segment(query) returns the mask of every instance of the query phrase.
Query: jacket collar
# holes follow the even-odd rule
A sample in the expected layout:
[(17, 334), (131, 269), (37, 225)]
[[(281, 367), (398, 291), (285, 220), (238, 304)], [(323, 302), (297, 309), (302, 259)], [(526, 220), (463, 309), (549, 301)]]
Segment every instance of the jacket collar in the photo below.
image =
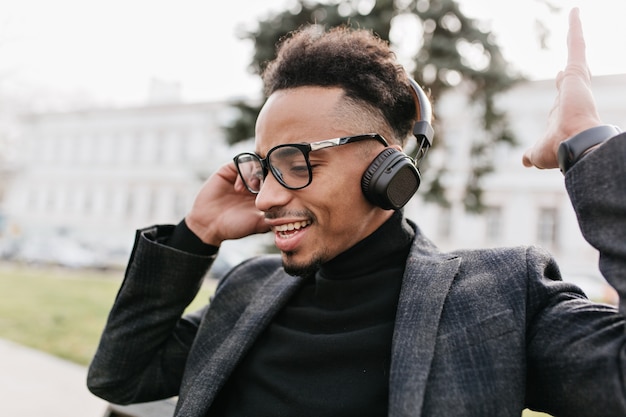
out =
[[(206, 414), (215, 396), (226, 380), (227, 376), (232, 374), (235, 366), (276, 314), (287, 302), (290, 297), (304, 280), (299, 277), (294, 277), (286, 274), (280, 268), (275, 270), (252, 297), (250, 302), (240, 316), (233, 323), (229, 320), (233, 317), (213, 316), (210, 311), (204, 320), (203, 327), (207, 326), (211, 329), (204, 332), (198, 331), (204, 336), (221, 327), (226, 336), (216, 341), (212, 338), (200, 341), (192, 349), (193, 357), (188, 362), (195, 362), (195, 366), (188, 367), (188, 373), (187, 380), (181, 390), (188, 391), (177, 404), (176, 416), (202, 416)], [(222, 328), (225, 324), (229, 329)], [(217, 323), (208, 323), (212, 321)]]
[(389, 416), (420, 416), (424, 398), (426, 385), (432, 363), (439, 323), (444, 303), (460, 264), (460, 258), (439, 252), (431, 243), (418, 232), (407, 261), (397, 312), (392, 351), (392, 360), (390, 378)]

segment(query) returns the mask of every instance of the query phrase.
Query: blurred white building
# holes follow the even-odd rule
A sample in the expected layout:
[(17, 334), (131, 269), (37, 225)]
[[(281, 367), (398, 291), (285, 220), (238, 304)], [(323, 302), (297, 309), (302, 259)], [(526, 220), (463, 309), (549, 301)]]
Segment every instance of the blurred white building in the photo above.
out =
[[(69, 113), (27, 115), (22, 119), (18, 169), (4, 194), (5, 236), (30, 242), (45, 241), (40, 246), (51, 248), (45, 239), (61, 237), (64, 246), (77, 241), (82, 246), (121, 254), (124, 261), (132, 243), (135, 229), (156, 223), (176, 223), (184, 216), (204, 178), (238, 151), (226, 145), (222, 127), (234, 114), (228, 102), (190, 104), (174, 103), (122, 109), (89, 110)], [(597, 253), (583, 240), (563, 184), (563, 177), (558, 170), (545, 171), (524, 168), (521, 163), (521, 153), (542, 135), (556, 93), (553, 80), (522, 83), (501, 97), (499, 104), (509, 111), (512, 129), (521, 145), (515, 148), (504, 146), (490, 150), (497, 171), (487, 177), (483, 185), (486, 211), (480, 215), (464, 212), (462, 197), (468, 167), (470, 142), (479, 134), (480, 112), (467, 103), (460, 88), (445, 95), (435, 106), (443, 130), (435, 134), (435, 142), (445, 136), (445, 143), (428, 155), (430, 165), (445, 164), (449, 170), (444, 182), (449, 188), (450, 209), (424, 203), (419, 194), (408, 203), (406, 211), (435, 243), (444, 249), (530, 244), (542, 245), (553, 253), (564, 271), (583, 277), (597, 276)], [(626, 127), (626, 113), (621, 102), (626, 83), (625, 75), (595, 77), (593, 89), (604, 122)], [(243, 250), (244, 241), (236, 241), (231, 246), (243, 256), (251, 252), (250, 245)], [(272, 241), (255, 239), (253, 246)], [(253, 149), (249, 142), (241, 148)], [(422, 175), (430, 175), (427, 166)]]
[(12, 180), (16, 168), (14, 159), (15, 155), (15, 141), (17, 133), (16, 130), (16, 124), (13, 120), (11, 114), (0, 114), (0, 239), (2, 239), (6, 229), (6, 216), (4, 212), (3, 203), (7, 189)]
[(19, 146), (18, 171), (5, 192), (6, 236), (32, 247), (38, 242), (49, 251), (55, 250), (53, 242), (58, 240), (78, 242), (81, 246), (102, 253), (116, 253), (125, 258), (133, 239), (134, 230), (155, 223), (176, 223), (184, 216), (203, 180), (220, 165), (229, 160), (222, 127), (233, 111), (224, 103), (181, 104), (174, 103), (133, 108), (92, 110), (74, 112), (25, 115), (21, 120), (21, 138)]

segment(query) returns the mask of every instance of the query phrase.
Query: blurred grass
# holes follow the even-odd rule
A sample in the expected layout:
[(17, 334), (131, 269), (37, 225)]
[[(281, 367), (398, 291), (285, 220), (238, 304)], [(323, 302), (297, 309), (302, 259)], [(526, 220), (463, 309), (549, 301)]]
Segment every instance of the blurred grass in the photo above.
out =
[[(0, 266), (0, 337), (27, 346), (46, 352), (82, 365), (87, 365), (94, 354), (105, 321), (123, 277), (123, 271), (106, 272), (71, 270), (56, 268), (40, 268), (6, 264)], [(205, 303), (213, 290), (212, 285), (205, 285), (189, 308), (196, 308)]]

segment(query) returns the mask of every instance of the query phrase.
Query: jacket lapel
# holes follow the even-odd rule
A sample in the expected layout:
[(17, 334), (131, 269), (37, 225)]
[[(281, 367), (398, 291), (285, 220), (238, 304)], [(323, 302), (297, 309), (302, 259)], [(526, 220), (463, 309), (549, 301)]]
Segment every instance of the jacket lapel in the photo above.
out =
[[(445, 300), (460, 263), (460, 258), (442, 254), (418, 232), (407, 262), (397, 312), (392, 351), (390, 382), (389, 415), (394, 417), (407, 416), (420, 416), (424, 398), (426, 384), (433, 357), (439, 321)], [(202, 416), (206, 414), (213, 399), (242, 356), (275, 315), (285, 304), (303, 280), (286, 274), (280, 268), (259, 288), (249, 304), (235, 322), (230, 323), (227, 317), (220, 317), (218, 326), (228, 326), (227, 336), (219, 342), (212, 338), (204, 344), (194, 347), (188, 362), (196, 362), (195, 373), (188, 378), (186, 393), (178, 403), (176, 416)], [(208, 328), (215, 329), (213, 322)]]
[[(194, 346), (194, 357), (188, 360), (197, 362), (195, 368), (198, 372), (190, 378), (188, 385), (188, 391), (178, 406), (176, 416), (201, 416), (205, 415), (215, 396), (243, 355), (266, 327), (276, 313), (280, 310), (302, 281), (301, 278), (287, 275), (280, 269), (272, 274), (253, 296), (244, 311), (234, 323), (221, 323), (222, 326), (230, 327), (226, 337), (216, 344), (214, 339), (202, 346)], [(227, 317), (220, 320), (228, 320)]]
[(441, 254), (418, 234), (408, 260), (398, 306), (392, 351), (392, 360), (390, 381), (389, 416), (397, 417), (404, 416), (420, 416), (423, 403), (427, 379), (433, 357), (439, 322), (446, 297), (460, 264), (460, 258)]

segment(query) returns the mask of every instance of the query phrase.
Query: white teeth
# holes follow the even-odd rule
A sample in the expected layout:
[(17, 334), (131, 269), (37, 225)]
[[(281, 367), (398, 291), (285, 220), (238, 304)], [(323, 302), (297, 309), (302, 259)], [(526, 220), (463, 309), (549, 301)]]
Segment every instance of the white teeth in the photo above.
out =
[(276, 231), (281, 232), (289, 231), (293, 230), (297, 230), (301, 228), (305, 227), (311, 223), (308, 221), (300, 221), (302, 222), (289, 223), (277, 226), (275, 228)]

